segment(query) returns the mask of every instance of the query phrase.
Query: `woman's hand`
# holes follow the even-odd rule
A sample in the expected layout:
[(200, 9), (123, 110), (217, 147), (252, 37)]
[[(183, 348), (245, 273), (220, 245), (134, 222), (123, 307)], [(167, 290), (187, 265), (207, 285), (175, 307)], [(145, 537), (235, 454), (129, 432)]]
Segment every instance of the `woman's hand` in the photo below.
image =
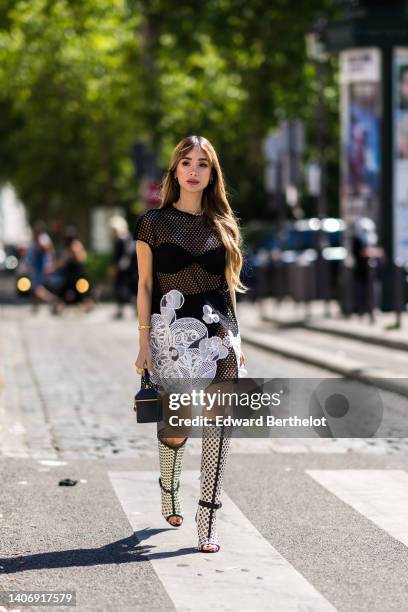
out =
[(240, 362), (239, 367), (243, 366), (245, 363), (245, 356), (243, 352), (242, 351), (241, 349)]
[(152, 355), (151, 351), (150, 346), (144, 348), (140, 348), (138, 355), (135, 362), (135, 366), (141, 368), (147, 368), (151, 376), (153, 374), (152, 359)]

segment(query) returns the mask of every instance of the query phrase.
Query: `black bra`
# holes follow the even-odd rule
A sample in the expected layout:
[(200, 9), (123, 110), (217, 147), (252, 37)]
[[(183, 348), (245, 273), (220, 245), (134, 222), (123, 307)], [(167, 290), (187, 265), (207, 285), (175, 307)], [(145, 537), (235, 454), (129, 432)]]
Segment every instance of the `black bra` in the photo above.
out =
[(212, 274), (222, 275), (225, 270), (225, 246), (221, 245), (202, 254), (195, 255), (185, 249), (181, 246), (173, 243), (163, 243), (155, 248), (156, 271), (164, 273), (176, 273), (195, 263), (199, 264), (202, 268)]

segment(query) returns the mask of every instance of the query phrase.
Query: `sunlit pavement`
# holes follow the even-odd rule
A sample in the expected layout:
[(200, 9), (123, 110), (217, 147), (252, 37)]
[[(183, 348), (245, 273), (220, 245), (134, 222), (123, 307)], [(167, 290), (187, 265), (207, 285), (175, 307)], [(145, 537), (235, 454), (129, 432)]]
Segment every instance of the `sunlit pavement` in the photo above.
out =
[[(406, 603), (408, 558), (407, 547), (408, 480), (406, 443), (395, 439), (233, 439), (224, 485), (224, 506), (219, 512), (222, 550), (213, 556), (197, 553), (194, 518), (199, 482), (200, 439), (188, 440), (182, 485), (186, 522), (180, 530), (169, 528), (159, 512), (158, 463), (154, 425), (137, 425), (131, 405), (140, 380), (134, 372), (138, 333), (136, 320), (129, 310), (124, 320), (113, 320), (113, 307), (103, 306), (88, 314), (68, 310), (62, 317), (52, 317), (45, 307), (34, 316), (27, 307), (4, 306), (0, 312), (1, 353), (0, 444), (3, 487), (0, 523), (2, 530), (1, 588), (15, 590), (76, 590), (78, 610), (202, 610), (210, 604), (214, 610), (403, 610)], [(327, 377), (334, 373), (244, 345), (248, 371), (251, 376)], [(77, 481), (74, 486), (58, 486), (66, 477)], [(208, 600), (202, 595), (211, 588)]]

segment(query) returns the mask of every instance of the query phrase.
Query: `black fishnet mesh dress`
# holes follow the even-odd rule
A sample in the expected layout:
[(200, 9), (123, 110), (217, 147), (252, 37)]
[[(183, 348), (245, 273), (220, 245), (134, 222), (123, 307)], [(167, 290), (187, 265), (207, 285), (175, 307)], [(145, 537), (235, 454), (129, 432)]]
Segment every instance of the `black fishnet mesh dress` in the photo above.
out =
[(148, 210), (137, 219), (134, 238), (149, 243), (153, 254), (153, 283), (150, 338), (154, 373), (151, 378), (154, 383), (167, 378), (204, 378), (216, 382), (238, 377), (241, 341), (238, 321), (235, 316), (225, 273), (226, 250), (221, 240), (212, 228), (206, 215), (197, 215), (179, 210), (172, 205), (164, 208)]

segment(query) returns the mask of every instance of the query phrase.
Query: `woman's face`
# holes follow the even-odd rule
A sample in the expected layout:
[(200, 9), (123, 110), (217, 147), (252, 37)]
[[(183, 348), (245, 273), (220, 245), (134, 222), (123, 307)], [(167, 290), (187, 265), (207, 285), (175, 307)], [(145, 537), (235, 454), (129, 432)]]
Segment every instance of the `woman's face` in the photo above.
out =
[(176, 169), (176, 174), (180, 187), (190, 192), (196, 192), (201, 191), (208, 185), (211, 174), (211, 167), (205, 152), (198, 146), (194, 146), (179, 162)]

